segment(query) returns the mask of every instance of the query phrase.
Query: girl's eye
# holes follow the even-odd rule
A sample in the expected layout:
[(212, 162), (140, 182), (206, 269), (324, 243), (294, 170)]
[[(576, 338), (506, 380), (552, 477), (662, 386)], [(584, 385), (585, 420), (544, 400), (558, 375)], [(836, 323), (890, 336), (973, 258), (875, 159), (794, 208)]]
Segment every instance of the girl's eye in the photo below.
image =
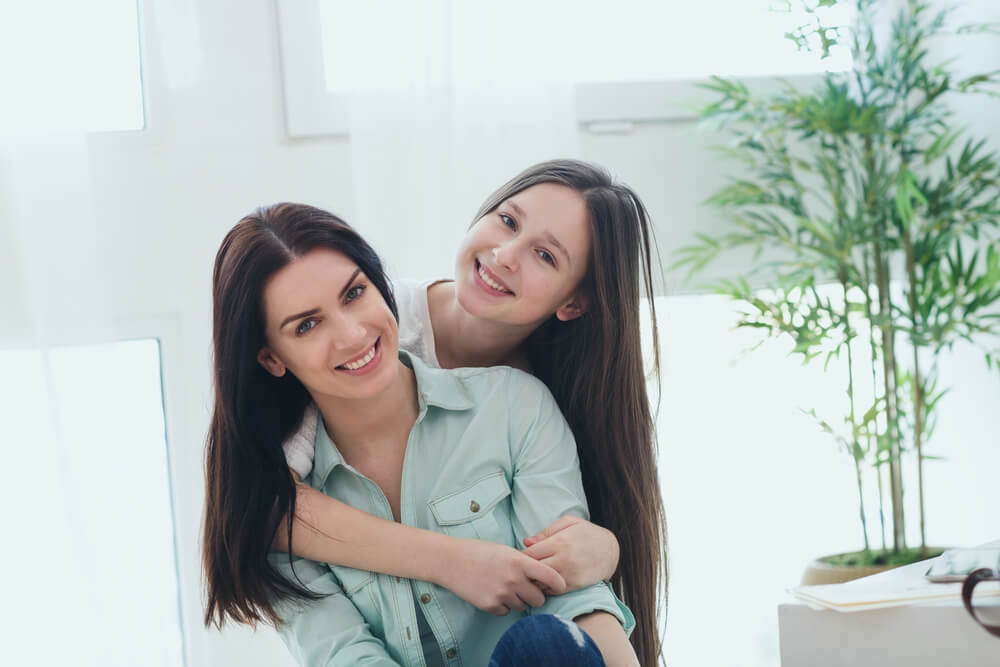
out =
[(513, 218), (506, 214), (500, 213), (499, 216), (502, 223), (503, 224), (513, 230), (516, 230), (516, 223)]
[(295, 331), (296, 335), (303, 335), (316, 326), (317, 322), (315, 319), (310, 318), (302, 321), (296, 328)]
[(539, 250), (538, 253), (539, 257), (544, 261), (549, 264), (555, 266), (555, 262), (554, 258), (551, 254), (544, 250)]
[(360, 284), (353, 287), (346, 293), (345, 297), (345, 301), (349, 303), (355, 300), (361, 296), (365, 290), (365, 285)]

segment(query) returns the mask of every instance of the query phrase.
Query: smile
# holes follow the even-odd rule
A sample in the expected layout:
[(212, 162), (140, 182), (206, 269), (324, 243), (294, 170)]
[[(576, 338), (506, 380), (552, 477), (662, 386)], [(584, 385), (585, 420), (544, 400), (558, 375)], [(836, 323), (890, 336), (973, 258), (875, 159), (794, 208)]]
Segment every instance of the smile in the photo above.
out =
[(476, 260), (476, 274), (485, 285), (495, 292), (505, 295), (513, 295), (512, 291), (500, 282), (496, 276), (489, 272), (483, 264)]
[(353, 374), (363, 374), (376, 366), (381, 357), (380, 337), (366, 353), (337, 367), (337, 370), (344, 371)]

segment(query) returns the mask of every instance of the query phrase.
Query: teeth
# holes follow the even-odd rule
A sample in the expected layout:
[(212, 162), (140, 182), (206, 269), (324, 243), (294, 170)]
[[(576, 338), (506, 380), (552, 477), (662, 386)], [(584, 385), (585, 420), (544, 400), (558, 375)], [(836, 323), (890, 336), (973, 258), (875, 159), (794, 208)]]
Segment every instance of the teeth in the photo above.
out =
[(343, 366), (350, 370), (357, 370), (367, 365), (375, 357), (375, 347), (374, 345), (364, 357), (354, 362), (345, 363)]
[(510, 291), (494, 281), (487, 274), (482, 264), (480, 265), (478, 273), (481, 278), (492, 288), (505, 293), (510, 293)]

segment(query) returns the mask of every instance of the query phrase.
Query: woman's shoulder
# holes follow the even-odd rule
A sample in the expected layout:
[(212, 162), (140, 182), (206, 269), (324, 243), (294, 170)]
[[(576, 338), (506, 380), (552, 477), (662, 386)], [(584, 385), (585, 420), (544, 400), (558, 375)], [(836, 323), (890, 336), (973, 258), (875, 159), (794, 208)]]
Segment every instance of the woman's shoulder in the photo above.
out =
[(535, 376), (523, 370), (509, 366), (502, 365), (486, 367), (465, 367), (449, 369), (435, 369), (439, 372), (447, 373), (476, 393), (498, 399), (505, 396), (509, 404), (525, 405), (536, 404), (540, 401), (551, 400), (551, 393), (545, 384)]

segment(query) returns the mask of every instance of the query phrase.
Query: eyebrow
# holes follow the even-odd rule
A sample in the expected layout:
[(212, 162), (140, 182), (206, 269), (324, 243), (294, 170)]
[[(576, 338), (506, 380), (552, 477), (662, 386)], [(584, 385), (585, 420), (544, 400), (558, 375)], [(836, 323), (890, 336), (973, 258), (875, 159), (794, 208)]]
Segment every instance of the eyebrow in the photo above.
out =
[[(309, 310), (286, 317), (279, 326), (279, 331), (293, 321), (314, 315), (320, 311), (317, 307)], [(361, 273), (361, 269), (359, 266), (352, 274), (339, 294), (339, 298), (343, 298), (346, 293), (359, 274)]]
[[(549, 232), (545, 232), (543, 235), (547, 241), (562, 253), (568, 264), (572, 265), (571, 257), (565, 247), (560, 243), (556, 237)], [(504, 201), (501, 205), (506, 205), (513, 209), (516, 214), (523, 218), (527, 216), (524, 210), (517, 203), (510, 199)]]

